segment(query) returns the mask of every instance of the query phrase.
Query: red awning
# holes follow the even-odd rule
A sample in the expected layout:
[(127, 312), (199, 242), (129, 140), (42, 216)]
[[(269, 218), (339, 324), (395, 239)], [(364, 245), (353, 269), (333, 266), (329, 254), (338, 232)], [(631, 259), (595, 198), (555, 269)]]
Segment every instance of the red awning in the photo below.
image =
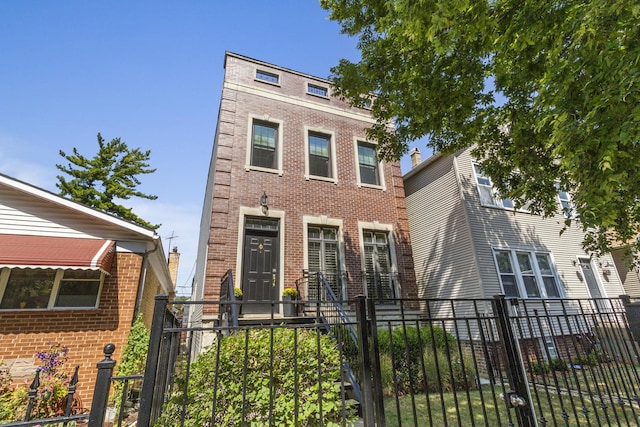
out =
[(36, 236), (22, 235), (0, 234), (0, 267), (15, 267), (68, 268), (102, 270), (109, 274), (115, 250), (115, 243), (111, 240), (58, 237)]

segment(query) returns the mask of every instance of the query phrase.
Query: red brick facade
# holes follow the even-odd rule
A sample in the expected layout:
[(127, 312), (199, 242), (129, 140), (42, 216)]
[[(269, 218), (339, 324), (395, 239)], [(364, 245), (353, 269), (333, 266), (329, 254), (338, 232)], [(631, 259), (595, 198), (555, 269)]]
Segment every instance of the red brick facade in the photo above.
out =
[[(302, 216), (325, 217), (342, 221), (343, 250), (345, 279), (349, 298), (364, 293), (362, 273), (360, 223), (378, 223), (390, 226), (396, 256), (394, 261), (402, 297), (417, 297), (402, 177), (399, 162), (383, 163), (384, 184), (378, 188), (358, 184), (356, 149), (356, 141), (366, 141), (365, 128), (372, 124), (368, 110), (352, 107), (334, 96), (321, 97), (307, 93), (307, 83), (329, 88), (327, 81), (233, 54), (227, 54), (225, 62), (225, 86), (223, 90), (214, 150), (212, 207), (204, 299), (218, 299), (220, 279), (227, 269), (233, 269), (237, 284), (241, 281), (241, 272), (235, 271), (240, 256), (238, 232), (242, 233), (242, 208), (259, 208), (261, 195), (266, 191), (270, 211), (284, 212), (281, 232), (284, 236), (280, 250), (284, 252), (284, 265), (280, 266), (283, 288), (293, 286), (305, 266), (304, 247), (305, 227)], [(247, 167), (247, 150), (250, 145), (251, 117), (281, 123), (278, 131), (282, 133), (282, 155), (281, 174)], [(337, 171), (336, 182), (305, 177), (305, 146), (309, 129), (330, 133), (335, 140), (335, 152)], [(279, 86), (256, 79), (256, 69), (279, 75)]]
[(133, 317), (142, 265), (142, 255), (131, 253), (117, 253), (112, 265), (111, 274), (105, 278), (98, 309), (82, 310), (34, 310), (24, 311), (16, 310), (0, 312), (0, 360), (9, 366), (19, 362), (26, 366), (32, 361), (33, 369), (22, 369), (23, 374), (29, 373), (25, 380), (28, 384), (34, 378), (36, 362), (35, 355), (38, 351), (47, 350), (51, 344), (59, 343), (69, 348), (69, 360), (65, 365), (68, 372), (72, 373), (74, 367), (79, 365), (78, 395), (86, 409), (90, 407), (97, 372), (95, 364), (104, 358), (103, 349), (106, 343), (113, 343), (117, 347), (113, 358), (119, 360), (127, 340)]

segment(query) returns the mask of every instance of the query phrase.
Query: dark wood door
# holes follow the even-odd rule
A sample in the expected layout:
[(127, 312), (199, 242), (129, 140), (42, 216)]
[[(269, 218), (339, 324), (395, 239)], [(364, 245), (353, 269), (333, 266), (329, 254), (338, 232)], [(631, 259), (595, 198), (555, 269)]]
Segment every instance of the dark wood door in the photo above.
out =
[(278, 232), (279, 222), (272, 220), (247, 218), (245, 226), (242, 285), (243, 289), (243, 300), (252, 303), (243, 305), (242, 313), (246, 314), (253, 313), (269, 313), (272, 309), (272, 302), (277, 300), (278, 290), (278, 261), (279, 257)]

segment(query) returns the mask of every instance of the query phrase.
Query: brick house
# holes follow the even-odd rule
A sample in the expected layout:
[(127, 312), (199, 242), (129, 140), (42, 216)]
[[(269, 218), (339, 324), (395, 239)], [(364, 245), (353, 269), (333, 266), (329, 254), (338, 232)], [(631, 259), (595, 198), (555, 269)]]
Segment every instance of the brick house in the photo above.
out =
[[(0, 326), (0, 359), (9, 369), (15, 381), (31, 381), (35, 372), (35, 353), (49, 348), (50, 344), (59, 343), (69, 348), (69, 360), (66, 365), (69, 370), (79, 364), (78, 394), (85, 408), (90, 407), (96, 374), (96, 363), (102, 359), (104, 344), (115, 343), (114, 359), (119, 360), (135, 315), (141, 311), (146, 324), (150, 325), (154, 296), (159, 293), (173, 294), (175, 277), (171, 277), (160, 239), (153, 231), (66, 199), (44, 190), (0, 174)], [(178, 255), (176, 250), (171, 255), (172, 262), (177, 263)]]
[[(330, 83), (323, 79), (232, 53), (225, 53), (225, 74), (201, 223), (197, 265), (194, 284), (194, 299), (218, 299), (220, 295), (220, 279), (229, 268), (233, 270), (235, 284), (243, 289), (244, 300), (267, 303), (253, 307), (257, 312), (270, 310), (269, 302), (280, 299), (283, 289), (293, 287), (304, 271), (324, 273), (339, 298), (347, 299), (362, 294), (381, 297), (416, 297), (416, 290), (402, 179), (398, 162), (377, 162), (375, 143), (366, 140), (365, 129), (375, 123), (368, 109), (353, 107), (333, 95)], [(215, 312), (193, 312), (192, 321), (212, 322)], [(300, 290), (303, 297), (313, 296), (304, 284)]]

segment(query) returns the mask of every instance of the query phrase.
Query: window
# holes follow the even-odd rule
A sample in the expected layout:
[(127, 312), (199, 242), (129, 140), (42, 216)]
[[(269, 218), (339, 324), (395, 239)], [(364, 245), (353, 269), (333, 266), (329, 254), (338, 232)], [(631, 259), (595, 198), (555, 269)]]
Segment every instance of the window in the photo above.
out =
[(368, 143), (359, 141), (357, 144), (357, 151), (360, 183), (365, 184), (380, 186), (381, 184), (379, 168), (379, 164), (376, 153), (375, 145)]
[(279, 76), (276, 74), (264, 71), (258, 70), (256, 70), (256, 80), (260, 80), (266, 82), (275, 84), (279, 84)]
[(549, 298), (561, 298), (558, 279), (554, 271), (549, 253), (518, 250), (495, 250), (494, 254), (500, 280), (504, 294), (508, 297)]
[(308, 84), (307, 89), (307, 93), (323, 97), (328, 97), (328, 88), (315, 85), (311, 84)]
[[(333, 291), (338, 299), (342, 298), (339, 258), (338, 229), (333, 227), (310, 226), (308, 228), (308, 233), (307, 237), (308, 243), (308, 266), (309, 272), (322, 272)], [(312, 297), (318, 297), (311, 288)]]
[(481, 204), (485, 206), (493, 206), (511, 209), (515, 208), (512, 200), (508, 198), (500, 199), (494, 190), (493, 185), (490, 178), (482, 172), (479, 165), (474, 163), (473, 165)]
[(333, 169), (332, 161), (331, 136), (315, 132), (308, 132), (308, 174), (319, 177), (333, 178)]
[(0, 305), (0, 309), (38, 309), (76, 307), (90, 308), (96, 307), (103, 278), (103, 274), (96, 270), (72, 270), (35, 268), (11, 269), (7, 268), (3, 270), (0, 282), (0, 291), (4, 288)]
[(391, 254), (389, 241), (387, 232), (383, 231), (363, 230), (364, 252), (364, 271), (368, 297), (383, 299), (391, 299), (396, 297), (395, 285), (392, 271)]
[(562, 212), (565, 218), (575, 218), (577, 215), (574, 204), (568, 192), (561, 189), (559, 184), (555, 184), (558, 190), (558, 196), (560, 203)]
[(255, 120), (253, 122), (252, 137), (251, 160), (251, 166), (273, 169), (277, 168), (278, 129), (278, 124)]

